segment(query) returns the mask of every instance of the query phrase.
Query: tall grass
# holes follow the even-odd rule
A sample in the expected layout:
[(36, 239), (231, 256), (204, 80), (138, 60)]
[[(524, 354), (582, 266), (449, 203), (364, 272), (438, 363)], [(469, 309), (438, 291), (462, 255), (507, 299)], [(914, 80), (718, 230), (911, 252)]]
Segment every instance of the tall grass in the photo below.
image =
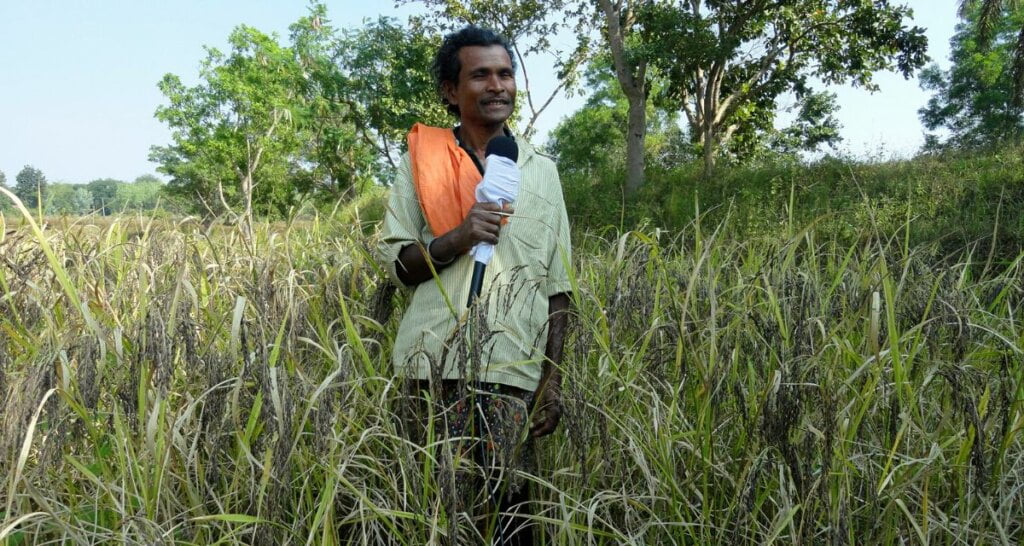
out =
[[(541, 470), (527, 477), (538, 503), (532, 521), (545, 531), (547, 544), (833, 543), (1008, 544), (1024, 540), (1024, 376), (1024, 334), (1019, 317), (1024, 299), (1024, 258), (987, 264), (985, 254), (937, 254), (934, 248), (906, 245), (906, 232), (878, 233), (868, 224), (853, 245), (792, 223), (779, 236), (745, 240), (729, 236), (729, 221), (707, 226), (700, 216), (679, 231), (593, 231), (577, 234), (572, 323), (565, 358), (565, 414), (559, 433), (540, 443)], [(318, 218), (305, 226), (262, 226), (251, 252), (229, 228), (210, 233), (191, 219), (173, 222), (140, 219), (0, 230), (0, 431), (0, 543), (420, 544), (471, 541), (473, 526), (457, 515), (435, 468), (445, 463), (438, 445), (417, 446), (405, 440), (396, 417), (405, 397), (389, 366), (390, 350), (404, 296), (386, 289), (361, 227)]]

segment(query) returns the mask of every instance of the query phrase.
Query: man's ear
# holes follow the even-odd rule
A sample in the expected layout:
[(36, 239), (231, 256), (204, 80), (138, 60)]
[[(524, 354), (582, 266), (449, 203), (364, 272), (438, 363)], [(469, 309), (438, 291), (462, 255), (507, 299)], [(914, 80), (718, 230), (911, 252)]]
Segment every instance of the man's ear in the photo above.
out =
[(443, 81), (441, 84), (441, 91), (443, 97), (448, 104), (457, 106), (456, 83), (449, 81)]

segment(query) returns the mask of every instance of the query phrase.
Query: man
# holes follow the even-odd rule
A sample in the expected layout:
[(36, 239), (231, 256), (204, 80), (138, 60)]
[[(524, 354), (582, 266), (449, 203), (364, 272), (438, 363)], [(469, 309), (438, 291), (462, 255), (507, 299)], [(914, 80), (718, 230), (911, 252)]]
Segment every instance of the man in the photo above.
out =
[[(559, 364), (561, 360), (570, 287), (567, 268), (571, 260), (568, 223), (557, 171), (552, 161), (540, 155), (524, 139), (518, 139), (519, 194), (511, 207), (475, 202), (472, 191), (486, 171), (488, 143), (495, 137), (512, 136), (505, 123), (513, 112), (516, 97), (515, 68), (509, 44), (494, 32), (471, 26), (446, 36), (433, 66), (442, 100), (460, 124), (452, 130), (415, 126), (409, 137), (410, 151), (401, 161), (385, 218), (380, 253), (394, 282), (413, 291), (395, 341), (393, 360), (396, 372), (410, 379), (416, 392), (430, 392), (437, 406), (436, 417), (445, 436), (480, 438), (462, 453), (485, 467), (493, 463), (502, 476), (500, 488), (490, 479), (489, 503), (501, 512), (522, 511), (525, 489), (509, 484), (508, 475), (530, 466), (533, 439), (553, 433), (561, 417)], [(467, 301), (474, 259), (467, 254), (478, 242), (496, 245), (477, 305), (486, 320), (474, 323), (459, 303)], [(530, 543), (529, 532), (514, 532), (523, 522), (505, 520), (490, 529), (505, 543)]]

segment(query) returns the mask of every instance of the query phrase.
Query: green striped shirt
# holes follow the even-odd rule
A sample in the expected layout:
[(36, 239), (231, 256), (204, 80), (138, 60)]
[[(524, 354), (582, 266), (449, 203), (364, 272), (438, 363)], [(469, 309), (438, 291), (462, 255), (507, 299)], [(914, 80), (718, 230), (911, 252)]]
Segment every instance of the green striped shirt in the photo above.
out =
[[(523, 139), (519, 139), (519, 166), (522, 176), (514, 213), (501, 229), (493, 258), (487, 267), (480, 301), (486, 305), (486, 331), (467, 337), (464, 325), (467, 318), (466, 304), (473, 263), (471, 255), (462, 255), (435, 278), (416, 285), (395, 339), (393, 362), (397, 375), (419, 379), (461, 379), (471, 366), (467, 358), (467, 338), (482, 339), (480, 380), (509, 385), (531, 391), (537, 388), (541, 376), (547, 332), (548, 297), (571, 291), (567, 268), (571, 261), (570, 231), (559, 179), (554, 162), (538, 153)], [(426, 223), (413, 186), (409, 158), (407, 153), (402, 159), (390, 196), (378, 252), (394, 283), (404, 288), (396, 273), (398, 253), (407, 245), (417, 243), (427, 245), (434, 237)]]

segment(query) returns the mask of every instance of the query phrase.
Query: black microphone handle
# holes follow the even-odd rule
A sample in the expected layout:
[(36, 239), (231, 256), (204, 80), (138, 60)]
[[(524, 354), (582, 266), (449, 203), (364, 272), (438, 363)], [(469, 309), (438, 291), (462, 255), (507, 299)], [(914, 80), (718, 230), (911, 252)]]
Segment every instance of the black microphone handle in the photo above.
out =
[(471, 280), (469, 295), (467, 303), (467, 308), (471, 307), (476, 299), (478, 298), (482, 289), (482, 283), (486, 267), (485, 263), (478, 261), (474, 261), (474, 268)]

